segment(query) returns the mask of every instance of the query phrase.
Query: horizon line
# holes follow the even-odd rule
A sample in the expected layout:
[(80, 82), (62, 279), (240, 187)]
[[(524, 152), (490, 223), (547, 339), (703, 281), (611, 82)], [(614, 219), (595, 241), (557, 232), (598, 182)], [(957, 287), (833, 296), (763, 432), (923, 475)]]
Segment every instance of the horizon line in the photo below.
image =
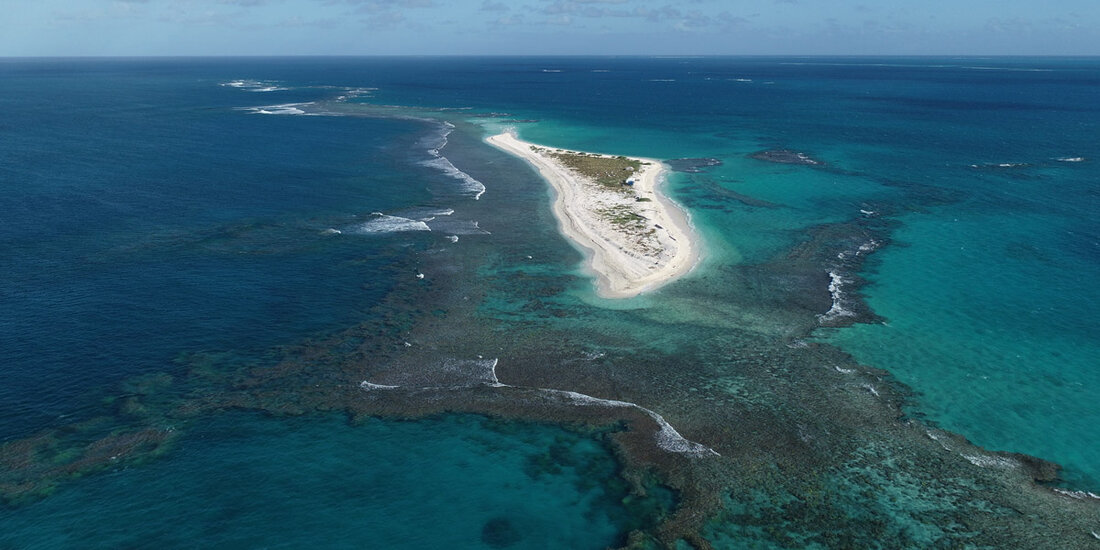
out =
[(264, 59), (287, 58), (579, 58), (646, 58), (650, 59), (715, 58), (1056, 58), (1067, 59), (1100, 58), (1100, 54), (982, 54), (978, 53), (966, 54), (952, 53), (934, 54), (906, 54), (902, 53), (886, 54), (740, 54), (498, 54), (431, 54), (163, 54), (151, 55), (135, 54), (113, 55), (0, 55), (1, 60), (33, 59), (226, 59), (241, 58)]

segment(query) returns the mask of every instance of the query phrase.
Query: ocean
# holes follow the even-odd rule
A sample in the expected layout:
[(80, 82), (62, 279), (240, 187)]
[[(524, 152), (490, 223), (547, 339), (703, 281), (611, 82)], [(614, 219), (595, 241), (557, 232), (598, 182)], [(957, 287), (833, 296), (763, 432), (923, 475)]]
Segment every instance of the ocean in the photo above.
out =
[[(1092, 394), (1100, 384), (1100, 225), (1095, 214), (1100, 203), (1100, 59), (1090, 58), (575, 57), (399, 58), (0, 59), (0, 354), (0, 547), (519, 548), (1095, 547), (1100, 534), (1100, 410)], [(504, 130), (555, 147), (664, 159), (671, 167), (664, 189), (687, 209), (703, 243), (703, 260), (689, 275), (665, 288), (626, 301), (599, 298), (578, 250), (561, 236), (550, 210), (552, 192), (530, 167), (481, 141)]]

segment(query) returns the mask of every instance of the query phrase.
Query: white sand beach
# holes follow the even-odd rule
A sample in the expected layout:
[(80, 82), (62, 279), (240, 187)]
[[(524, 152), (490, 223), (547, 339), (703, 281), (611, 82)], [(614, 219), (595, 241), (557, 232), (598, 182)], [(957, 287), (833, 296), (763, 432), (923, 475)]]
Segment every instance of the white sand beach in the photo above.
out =
[[(628, 298), (660, 287), (689, 272), (699, 260), (699, 240), (683, 208), (662, 194), (658, 188), (667, 169), (660, 161), (646, 158), (626, 157), (641, 162), (641, 169), (633, 175), (634, 185), (617, 189), (599, 184), (552, 157), (549, 153), (592, 154), (549, 148), (521, 140), (511, 131), (486, 138), (489, 144), (528, 161), (551, 185), (556, 192), (553, 210), (562, 233), (587, 251), (587, 266), (596, 274), (598, 295), (610, 298)], [(630, 218), (630, 224), (620, 223), (624, 214)]]

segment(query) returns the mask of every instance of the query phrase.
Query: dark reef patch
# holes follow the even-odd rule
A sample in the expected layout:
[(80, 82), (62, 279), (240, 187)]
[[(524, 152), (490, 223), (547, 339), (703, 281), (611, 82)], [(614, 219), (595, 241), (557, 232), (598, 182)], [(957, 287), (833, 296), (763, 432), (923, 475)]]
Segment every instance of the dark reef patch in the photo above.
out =
[(784, 149), (762, 150), (748, 156), (751, 158), (773, 163), (803, 165), (823, 166), (827, 163), (812, 158), (805, 153)]
[[(903, 204), (861, 203), (867, 213), (848, 222), (811, 227), (798, 244), (758, 265), (728, 264), (671, 285), (645, 309), (609, 309), (570, 299), (567, 291), (584, 283), (576, 275), (537, 270), (536, 261), (560, 265), (579, 261), (579, 254), (562, 243), (535, 249), (534, 231), (554, 232), (552, 224), (534, 223), (546, 205), (528, 199), (544, 195), (542, 183), (514, 177), (518, 163), (486, 150), (483, 165), (469, 161), (471, 173), (497, 162), (511, 182), (474, 206), (499, 210), (495, 197), (515, 193), (509, 216), (498, 216), (492, 242), (462, 239), (469, 250), (460, 256), (413, 248), (394, 260), (394, 272), (447, 273), (427, 283), (401, 276), (392, 291), (357, 324), (274, 349), (253, 363), (215, 352), (184, 355), (168, 376), (139, 377), (123, 385), (125, 394), (104, 406), (97, 424), (64, 425), (0, 447), (0, 495), (12, 504), (42, 497), (67, 480), (94, 471), (135, 464), (164, 452), (192, 419), (228, 410), (260, 411), (271, 415), (345, 414), (352, 423), (375, 417), (414, 419), (436, 414), (473, 413), (501, 419), (548, 422), (601, 433), (620, 461), (621, 471), (584, 472), (585, 479), (615, 480), (629, 492), (624, 548), (741, 548), (745, 547), (914, 548), (1094, 548), (1099, 502), (1063, 495), (1033, 481), (1056, 479), (1056, 465), (984, 450), (904, 414), (908, 393), (885, 372), (860, 364), (837, 348), (808, 341), (817, 328), (876, 319), (871, 311), (860, 310), (858, 274), (875, 249), (889, 242), (894, 209), (911, 211), (958, 198), (939, 188), (897, 181), (905, 196)], [(482, 542), (493, 549), (522, 546), (526, 532), (521, 518), (499, 515), (482, 525)], [(552, 446), (522, 465), (532, 478), (583, 465), (567, 446)], [(675, 453), (660, 445), (661, 424), (638, 406), (654, 412), (684, 439), (708, 446), (721, 456)], [(817, 317), (835, 304), (854, 314), (823, 323)], [(735, 196), (707, 197), (724, 208)], [(830, 293), (831, 269), (844, 281)], [(462, 146), (461, 125), (450, 146)]]
[(722, 163), (719, 159), (713, 158), (682, 158), (680, 159), (674, 159), (663, 161), (674, 171), (688, 173), (698, 173), (703, 171), (704, 169), (716, 166), (720, 166)]
[(481, 540), (488, 545), (494, 548), (507, 548), (513, 546), (522, 540), (523, 536), (519, 530), (510, 519), (500, 516), (491, 519), (483, 525), (481, 536)]

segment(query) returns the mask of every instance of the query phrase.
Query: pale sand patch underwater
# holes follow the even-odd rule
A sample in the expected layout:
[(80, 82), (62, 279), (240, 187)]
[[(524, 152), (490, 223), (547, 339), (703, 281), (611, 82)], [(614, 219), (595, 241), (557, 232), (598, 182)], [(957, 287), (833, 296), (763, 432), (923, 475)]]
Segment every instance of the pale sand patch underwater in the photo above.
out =
[[(489, 144), (529, 162), (551, 185), (556, 193), (553, 209), (562, 233), (587, 251), (587, 265), (597, 276), (597, 293), (607, 298), (627, 298), (664, 286), (692, 270), (700, 258), (700, 241), (683, 208), (661, 193), (658, 187), (667, 171), (659, 160), (635, 157), (618, 157), (550, 148), (521, 140), (511, 131), (486, 138)], [(638, 171), (620, 173), (622, 180), (631, 179), (634, 185), (617, 187), (604, 185), (568, 166), (553, 155), (573, 155), (606, 159), (621, 158), (638, 162)]]

